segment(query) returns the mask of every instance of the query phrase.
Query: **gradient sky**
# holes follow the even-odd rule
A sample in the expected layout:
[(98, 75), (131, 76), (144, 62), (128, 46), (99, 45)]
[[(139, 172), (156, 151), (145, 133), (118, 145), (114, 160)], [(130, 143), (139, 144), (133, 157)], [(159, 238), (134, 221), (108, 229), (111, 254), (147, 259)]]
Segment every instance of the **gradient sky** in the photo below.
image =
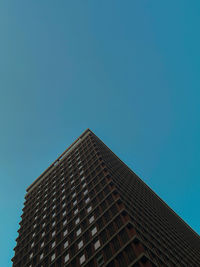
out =
[(0, 0), (0, 121), (1, 125), (0, 136), (0, 173), (1, 177), (0, 196), (0, 235), (1, 267), (11, 266), (11, 259), (23, 206), (25, 190), (86, 128), (90, 128), (100, 138), (198, 233), (200, 233), (200, 214), (199, 210), (200, 196), (200, 137), (200, 36), (199, 32), (200, 22), (200, 1), (168, 0), (169, 1), (127, 0), (91, 0), (58, 0), (25, 0), (14, 1)]

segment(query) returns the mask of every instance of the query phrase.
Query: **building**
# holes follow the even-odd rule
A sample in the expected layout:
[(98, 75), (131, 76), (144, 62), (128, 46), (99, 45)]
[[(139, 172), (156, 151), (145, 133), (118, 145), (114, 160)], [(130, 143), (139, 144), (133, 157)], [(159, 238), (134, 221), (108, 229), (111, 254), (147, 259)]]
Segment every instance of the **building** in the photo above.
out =
[(171, 209), (92, 132), (88, 128), (75, 142), (28, 187), (18, 236), (13, 259), (13, 266), (27, 267), (66, 266), (86, 266), (90, 267), (101, 266), (116, 266), (120, 267), (127, 266), (200, 266), (200, 237)]

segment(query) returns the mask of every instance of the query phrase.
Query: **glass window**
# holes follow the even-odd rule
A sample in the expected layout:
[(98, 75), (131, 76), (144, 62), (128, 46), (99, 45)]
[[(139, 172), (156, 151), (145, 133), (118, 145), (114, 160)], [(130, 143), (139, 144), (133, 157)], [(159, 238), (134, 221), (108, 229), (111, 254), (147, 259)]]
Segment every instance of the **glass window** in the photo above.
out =
[(82, 187), (85, 188), (86, 184), (85, 182)]
[(89, 223), (91, 224), (94, 220), (94, 216), (91, 216), (89, 219)]
[(85, 262), (85, 258), (86, 260), (84, 253), (80, 258), (80, 264), (83, 264)]
[(56, 232), (54, 230), (52, 233), (52, 237), (55, 236)]
[(77, 209), (74, 211), (74, 215), (76, 215), (78, 213), (78, 209)]
[(63, 214), (64, 217), (66, 215), (66, 211), (64, 211)]
[(81, 228), (80, 228), (76, 231), (76, 235), (79, 236), (81, 233)]
[(34, 241), (31, 245), (31, 249), (34, 245)]
[(68, 232), (67, 228), (64, 232), (64, 236), (66, 236)]
[(33, 253), (30, 254), (30, 260), (33, 256)]
[(67, 248), (69, 244), (69, 242), (67, 240), (64, 244), (64, 248)]
[(44, 242), (42, 242), (41, 245), (42, 248), (44, 246)]
[(75, 206), (77, 204), (77, 200), (76, 200), (73, 202), (73, 206)]
[(55, 247), (56, 243), (55, 240), (52, 244), (51, 248), (52, 246), (52, 248)]
[(88, 190), (85, 190), (83, 194), (86, 195), (88, 192)]
[(43, 252), (40, 256), (40, 260), (43, 259), (44, 255), (44, 254)]
[(66, 225), (67, 221), (68, 220), (64, 220), (63, 222), (63, 226)]
[(91, 232), (92, 236), (96, 234), (97, 233), (97, 229), (98, 228), (94, 227)]
[(64, 259), (65, 263), (69, 260), (69, 252), (65, 257)]
[(87, 209), (88, 214), (92, 209), (92, 207), (90, 205)]
[(73, 199), (76, 195), (76, 191), (75, 193), (73, 193), (72, 197)]
[(53, 220), (52, 227), (54, 227), (56, 223), (55, 220), (54, 222)]
[(84, 175), (81, 179), (81, 183), (84, 179), (85, 181), (85, 179)]
[(100, 241), (98, 241), (100, 240), (96, 241), (94, 245), (94, 249), (97, 250), (100, 246)]
[(83, 241), (81, 240), (78, 244), (78, 249), (81, 249), (79, 248), (83, 247)]
[(77, 218), (75, 221), (76, 226), (80, 221), (80, 218)]
[(85, 201), (86, 205), (90, 200), (90, 198), (87, 198)]
[(56, 253), (52, 254), (51, 259), (52, 262), (54, 260), (56, 255), (54, 254)]
[(45, 233), (46, 232), (42, 232), (42, 237), (44, 237)]

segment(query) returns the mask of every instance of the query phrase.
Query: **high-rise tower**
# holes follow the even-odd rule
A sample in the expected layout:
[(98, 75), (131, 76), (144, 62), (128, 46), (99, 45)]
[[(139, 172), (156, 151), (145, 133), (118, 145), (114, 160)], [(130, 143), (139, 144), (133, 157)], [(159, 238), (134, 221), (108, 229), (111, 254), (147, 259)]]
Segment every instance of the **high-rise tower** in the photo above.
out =
[(20, 224), (19, 234), (15, 251), (15, 255), (12, 260), (14, 266), (25, 267), (68, 266), (72, 267), (79, 266), (95, 267), (100, 266), (116, 266), (120, 267), (131, 266), (200, 266), (200, 237), (172, 210), (93, 133), (88, 129), (37, 178), (27, 189), (26, 199)]

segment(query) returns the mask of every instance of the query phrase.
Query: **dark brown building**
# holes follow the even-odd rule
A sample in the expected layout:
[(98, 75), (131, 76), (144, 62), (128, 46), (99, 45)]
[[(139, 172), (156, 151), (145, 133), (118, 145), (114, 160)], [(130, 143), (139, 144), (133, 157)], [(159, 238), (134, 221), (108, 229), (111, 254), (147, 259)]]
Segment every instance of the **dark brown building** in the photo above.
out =
[(13, 259), (13, 265), (22, 267), (49, 266), (86, 266), (90, 267), (101, 266), (116, 266), (120, 267), (131, 266), (200, 266), (200, 237), (174, 212), (133, 172), (99, 139), (88, 129), (43, 173), (28, 187), (23, 213)]

